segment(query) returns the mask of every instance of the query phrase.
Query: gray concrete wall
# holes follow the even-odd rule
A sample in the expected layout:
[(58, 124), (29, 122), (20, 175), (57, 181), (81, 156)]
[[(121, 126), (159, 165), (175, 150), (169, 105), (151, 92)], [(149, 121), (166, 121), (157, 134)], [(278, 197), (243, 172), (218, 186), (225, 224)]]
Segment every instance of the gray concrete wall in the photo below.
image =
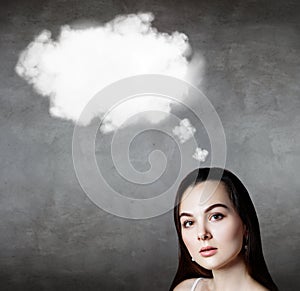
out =
[[(151, 11), (156, 15), (155, 26), (161, 31), (171, 32), (177, 30), (187, 34), (194, 49), (201, 51), (206, 60), (206, 66), (203, 89), (215, 107), (223, 123), (228, 145), (227, 167), (238, 174), (250, 190), (260, 219), (265, 256), (271, 273), (282, 290), (299, 290), (299, 196), (300, 182), (298, 170), (300, 161), (300, 92), (299, 88), (300, 40), (300, 4), (296, 1), (98, 1), (94, 0), (82, 1), (75, 0), (65, 1), (21, 1), (1, 1), (0, 16), (0, 162), (0, 290), (167, 290), (173, 278), (177, 265), (177, 243), (171, 212), (148, 220), (132, 220), (119, 218), (105, 212), (93, 204), (81, 189), (73, 169), (71, 150), (73, 123), (49, 117), (48, 100), (37, 95), (14, 71), (19, 54), (44, 27), (57, 34), (61, 25), (80, 19), (87, 19), (105, 22), (122, 13), (133, 13), (141, 11)], [(145, 155), (141, 149), (135, 155)]]

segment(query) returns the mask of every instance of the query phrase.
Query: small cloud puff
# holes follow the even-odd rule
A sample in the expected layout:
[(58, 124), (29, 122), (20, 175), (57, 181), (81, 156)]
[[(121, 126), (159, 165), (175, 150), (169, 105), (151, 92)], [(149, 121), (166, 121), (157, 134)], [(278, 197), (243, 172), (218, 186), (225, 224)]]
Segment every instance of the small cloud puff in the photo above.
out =
[(184, 143), (192, 137), (193, 137), (196, 130), (191, 124), (189, 120), (189, 119), (186, 118), (180, 121), (180, 125), (175, 127), (172, 132), (173, 132), (173, 134), (179, 138), (180, 143)]
[(193, 158), (201, 162), (205, 162), (207, 157), (209, 153), (206, 149), (196, 148), (196, 150), (194, 154), (193, 153)]

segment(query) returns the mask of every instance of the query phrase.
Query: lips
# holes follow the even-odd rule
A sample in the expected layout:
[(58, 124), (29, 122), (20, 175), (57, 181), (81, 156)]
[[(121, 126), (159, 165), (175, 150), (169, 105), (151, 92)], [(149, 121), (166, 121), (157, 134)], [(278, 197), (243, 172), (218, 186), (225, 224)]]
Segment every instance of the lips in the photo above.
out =
[(201, 248), (200, 252), (203, 252), (208, 251), (213, 249), (217, 249), (217, 248), (209, 246)]
[(212, 256), (217, 253), (217, 248), (209, 246), (201, 248), (200, 253), (203, 257), (208, 257)]

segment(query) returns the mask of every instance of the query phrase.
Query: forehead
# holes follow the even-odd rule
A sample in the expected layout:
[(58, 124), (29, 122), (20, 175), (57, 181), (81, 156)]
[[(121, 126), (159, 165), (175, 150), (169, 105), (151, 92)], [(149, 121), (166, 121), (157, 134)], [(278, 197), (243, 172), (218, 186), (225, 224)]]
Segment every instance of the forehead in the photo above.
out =
[(184, 193), (181, 200), (180, 206), (179, 208), (180, 212), (186, 212), (184, 211), (191, 212), (196, 211), (200, 209), (200, 212), (203, 208), (203, 211), (208, 207), (213, 204), (220, 203), (227, 205), (229, 207), (234, 207), (230, 199), (227, 191), (225, 186), (222, 182), (212, 181), (207, 181), (198, 184), (193, 187), (190, 186)]

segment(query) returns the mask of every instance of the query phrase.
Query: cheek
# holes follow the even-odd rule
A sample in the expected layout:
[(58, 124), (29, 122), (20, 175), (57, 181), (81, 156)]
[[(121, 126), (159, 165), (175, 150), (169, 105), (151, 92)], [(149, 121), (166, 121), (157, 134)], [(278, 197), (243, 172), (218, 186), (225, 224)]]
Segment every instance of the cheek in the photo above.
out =
[(218, 238), (220, 239), (224, 242), (235, 242), (235, 244), (242, 245), (243, 237), (243, 227), (241, 223), (237, 224), (236, 223), (235, 221), (228, 221), (228, 225), (227, 226), (220, 229), (219, 228), (218, 235), (219, 233)]
[(192, 250), (195, 243), (194, 235), (193, 235), (192, 231), (188, 231), (190, 232), (182, 232), (182, 238), (185, 245), (190, 252)]

